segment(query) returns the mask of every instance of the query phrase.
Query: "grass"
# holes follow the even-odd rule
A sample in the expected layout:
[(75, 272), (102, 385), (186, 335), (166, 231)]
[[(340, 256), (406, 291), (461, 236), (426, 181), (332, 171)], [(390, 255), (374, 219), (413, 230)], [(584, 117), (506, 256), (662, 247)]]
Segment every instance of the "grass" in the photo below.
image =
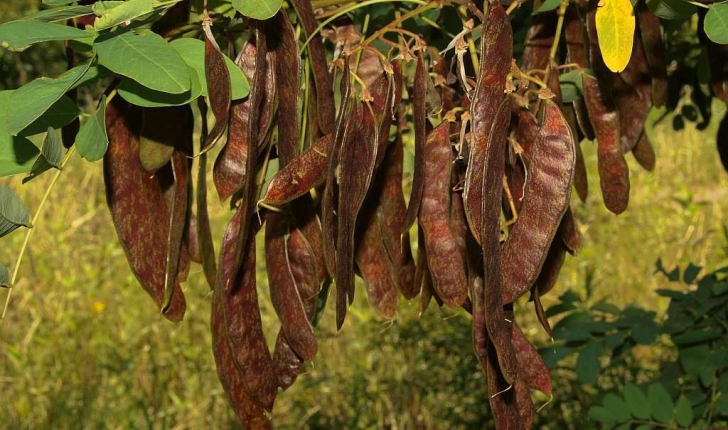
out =
[[(87, 164), (75, 156), (56, 188), (38, 225), (25, 259), (6, 320), (0, 327), (0, 390), (5, 405), (0, 410), (0, 422), (13, 429), (79, 428), (219, 429), (240, 428), (228, 406), (214, 368), (209, 331), (210, 294), (199, 266), (194, 266), (185, 289), (189, 310), (182, 324), (165, 322), (132, 276), (114, 231), (104, 200), (101, 163)], [(438, 429), (464, 429), (485, 427), (489, 416), (484, 382), (470, 347), (469, 318), (462, 313), (441, 312), (433, 305), (420, 319), (416, 303), (404, 303), (398, 318), (390, 327), (371, 313), (361, 288), (343, 331), (335, 333), (332, 308), (328, 309), (318, 330), (320, 345), (318, 357), (290, 390), (280, 395), (273, 415), (277, 428)], [(659, 159), (655, 173), (644, 172), (630, 159), (632, 192), (628, 211), (618, 217), (607, 212), (600, 200), (594, 145), (583, 143), (590, 174), (590, 197), (585, 204), (573, 203), (586, 243), (578, 258), (568, 258), (553, 297), (569, 288), (595, 288), (596, 294), (620, 305), (635, 303), (651, 309), (665, 306), (651, 291), (665, 283), (653, 274), (655, 261), (661, 257), (667, 267), (690, 261), (713, 269), (726, 261), (726, 239), (723, 232), (728, 178), (719, 163), (715, 146), (715, 125), (701, 133), (689, 125), (683, 131), (672, 132), (667, 121), (649, 129)], [(5, 180), (34, 211), (50, 177), (46, 175), (22, 187), (19, 178)], [(265, 276), (261, 273), (259, 284), (265, 325), (271, 340), (278, 327), (267, 296)], [(0, 262), (12, 266), (24, 235), (18, 231), (2, 241)], [(520, 309), (519, 315), (529, 314), (521, 324), (530, 337), (544, 343), (548, 341), (528, 309)], [(212, 203), (214, 236), (220, 237), (228, 214)], [(559, 412), (547, 407), (540, 413), (546, 416)]]

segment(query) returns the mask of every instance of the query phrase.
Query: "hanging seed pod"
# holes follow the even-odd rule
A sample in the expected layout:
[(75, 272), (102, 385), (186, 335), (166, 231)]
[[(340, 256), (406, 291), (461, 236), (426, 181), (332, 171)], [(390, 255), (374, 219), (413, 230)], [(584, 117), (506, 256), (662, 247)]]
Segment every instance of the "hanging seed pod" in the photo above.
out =
[(225, 63), (224, 56), (212, 33), (210, 23), (203, 23), (203, 28), (205, 36), (205, 72), (210, 105), (216, 121), (214, 126), (208, 135), (200, 151), (207, 152), (218, 140), (222, 135), (228, 126), (232, 93), (229, 72)]

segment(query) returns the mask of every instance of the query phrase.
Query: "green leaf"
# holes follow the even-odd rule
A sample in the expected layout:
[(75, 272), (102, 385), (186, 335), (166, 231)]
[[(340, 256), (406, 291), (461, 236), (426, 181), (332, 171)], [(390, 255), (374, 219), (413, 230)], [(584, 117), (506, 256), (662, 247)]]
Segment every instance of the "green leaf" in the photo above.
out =
[[(91, 14), (93, 13), (91, 6), (82, 6), (73, 5), (69, 6), (64, 6), (56, 8), (46, 9), (24, 16), (16, 21), (30, 21), (55, 22), (64, 21), (78, 17)], [(87, 32), (86, 37), (91, 36)]]
[(647, 0), (647, 5), (650, 11), (660, 18), (668, 20), (684, 20), (690, 18), (696, 11), (696, 6), (693, 5), (683, 0)]
[(630, 415), (629, 410), (627, 404), (624, 399), (613, 393), (608, 393), (603, 399), (603, 405), (610, 411), (611, 415), (615, 417), (617, 421), (624, 421), (630, 419)]
[(595, 421), (608, 423), (616, 421), (616, 418), (612, 414), (610, 410), (602, 406), (594, 406), (589, 409), (589, 415), (591, 419)]
[(534, 13), (535, 14), (546, 12), (554, 10), (558, 8), (560, 4), (560, 0), (545, 0), (542, 4)]
[(5, 185), (0, 185), (0, 237), (4, 237), (22, 226), (29, 227), (29, 215), (27, 207), (11, 189)]
[(22, 182), (25, 183), (35, 178), (46, 171), (52, 168), (60, 169), (61, 159), (61, 149), (62, 145), (61, 140), (57, 132), (52, 127), (48, 127), (46, 138), (44, 140), (40, 155), (36, 160), (32, 167), (28, 176), (24, 178)]
[(64, 25), (45, 22), (33, 21), (14, 21), (0, 25), (0, 46), (14, 50), (21, 50), (33, 44), (43, 42), (55, 40), (68, 40), (88, 38), (90, 35), (87, 31)]
[(596, 27), (599, 45), (606, 66), (613, 72), (620, 72), (625, 69), (631, 57), (635, 27), (635, 19), (632, 6), (629, 0), (600, 0), (595, 16)]
[(681, 396), (677, 403), (676, 416), (678, 424), (683, 427), (688, 427), (693, 423), (694, 417), (692, 407), (689, 400), (685, 396)]
[(717, 283), (712, 285), (711, 287), (711, 291), (713, 295), (717, 296), (721, 296), (728, 292), (728, 282), (722, 281), (724, 282)]
[(670, 298), (674, 300), (681, 300), (685, 298), (685, 294), (682, 292), (674, 290), (666, 289), (659, 289), (655, 291), (657, 292), (656, 293), (661, 296)]
[(119, 95), (127, 101), (135, 105), (145, 107), (154, 107), (177, 106), (187, 104), (195, 100), (202, 95), (203, 91), (196, 73), (194, 69), (190, 68), (189, 71), (192, 84), (191, 90), (185, 93), (179, 94), (173, 94), (152, 90), (141, 85), (137, 82), (131, 79), (123, 79), (118, 88)]
[(4, 265), (0, 264), (0, 287), (10, 288), (10, 277), (8, 271), (8, 270)]
[(601, 343), (597, 342), (592, 342), (582, 348), (577, 359), (575, 371), (576, 371), (577, 379), (582, 382), (588, 384), (593, 384), (596, 382), (600, 369), (600, 355), (601, 357), (603, 347)]
[(687, 284), (692, 284), (696, 279), (702, 269), (702, 266), (698, 266), (690, 263), (683, 273), (683, 281)]
[(74, 1), (76, 0), (42, 0), (42, 3), (48, 5), (52, 6), (65, 5), (76, 2)]
[(120, 6), (125, 3), (125, 0), (110, 0), (108, 1), (96, 1), (92, 6), (93, 12), (96, 16), (100, 17), (105, 13), (115, 8)]
[(547, 309), (545, 313), (546, 317), (552, 317), (556, 315), (576, 309), (576, 306), (570, 303), (559, 303)]
[(232, 6), (244, 16), (260, 20), (264, 20), (270, 18), (276, 14), (282, 5), (282, 0), (232, 0)]
[(596, 304), (590, 308), (594, 311), (598, 311), (604, 313), (613, 315), (617, 315), (620, 313), (620, 309), (616, 305), (609, 303), (604, 302)]
[(672, 399), (666, 389), (660, 383), (652, 383), (648, 388), (647, 392), (648, 400), (650, 404), (650, 408), (652, 412), (652, 416), (658, 421), (664, 423), (668, 423), (672, 420), (674, 408), (674, 404)]
[(721, 44), (728, 44), (728, 2), (713, 3), (705, 16), (704, 25), (704, 29), (706, 34), (713, 42)]
[(37, 119), (20, 132), (18, 135), (26, 137), (35, 135), (46, 132), (49, 127), (59, 129), (68, 124), (79, 115), (81, 111), (76, 103), (71, 99), (64, 95), (57, 101), (44, 113)]
[(653, 343), (656, 339), (658, 334), (658, 328), (651, 322), (635, 326), (631, 333), (631, 337), (639, 344), (645, 345), (649, 345)]
[(89, 69), (91, 62), (74, 68), (57, 78), (39, 78), (14, 91), (8, 103), (15, 108), (8, 112), (7, 123), (8, 130), (11, 135), (17, 135), (47, 111), (55, 103), (78, 81), (84, 76)]
[(99, 17), (94, 21), (94, 28), (98, 31), (109, 28), (153, 12), (154, 8), (152, 0), (128, 0), (115, 7), (107, 10)]
[(639, 387), (631, 383), (627, 383), (624, 389), (624, 396), (630, 412), (635, 418), (645, 420), (650, 418), (652, 412), (651, 411), (650, 404), (646, 396)]
[[(199, 39), (185, 38), (181, 38), (169, 43), (180, 55), (190, 68), (194, 69), (202, 89), (202, 95), (208, 97), (204, 60), (205, 43)], [(232, 100), (240, 99), (248, 96), (249, 92), (249, 83), (242, 71), (231, 59), (225, 56), (225, 61), (230, 75), (232, 94)]]
[(97, 51), (99, 63), (114, 72), (133, 79), (142, 85), (153, 90), (176, 94), (181, 94), (191, 90), (191, 81), (188, 66), (176, 51), (160, 36), (151, 32), (140, 35), (130, 31), (123, 31), (110, 33), (97, 39), (94, 45)]
[(80, 155), (88, 161), (93, 162), (101, 159), (104, 155), (108, 147), (109, 140), (107, 134), (105, 122), (106, 96), (104, 95), (99, 103), (98, 111), (82, 125), (77, 136), (76, 143), (76, 147)]
[(573, 70), (559, 76), (562, 94), (563, 103), (571, 103), (582, 98), (583, 87), (582, 86), (583, 79), (582, 78), (582, 73), (578, 70)]
[(22, 137), (13, 137), (7, 131), (6, 123), (7, 111), (10, 97), (13, 91), (0, 91), (0, 176), (6, 176), (28, 172), (39, 153), (38, 148), (26, 138)]
[(718, 329), (711, 329), (707, 330), (692, 330), (680, 335), (672, 337), (672, 341), (678, 346), (684, 346), (692, 344), (696, 344), (705, 342), (719, 338), (722, 336), (722, 330)]

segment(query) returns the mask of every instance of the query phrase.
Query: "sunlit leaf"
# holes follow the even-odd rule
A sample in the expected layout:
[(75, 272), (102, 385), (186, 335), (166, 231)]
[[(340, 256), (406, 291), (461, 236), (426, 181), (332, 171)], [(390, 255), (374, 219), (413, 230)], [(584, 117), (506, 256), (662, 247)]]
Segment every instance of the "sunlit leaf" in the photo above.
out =
[(39, 153), (38, 148), (25, 137), (15, 137), (10, 135), (7, 131), (6, 123), (7, 109), (12, 91), (0, 91), (0, 177), (5, 176), (28, 172)]
[(635, 27), (635, 19), (632, 6), (629, 0), (600, 0), (595, 17), (600, 49), (605, 63), (612, 72), (620, 72), (625, 69), (631, 56)]
[(713, 41), (720, 44), (728, 44), (728, 2), (713, 3), (705, 16), (704, 25), (704, 29), (707, 36)]
[(108, 147), (109, 142), (106, 130), (105, 122), (106, 100), (106, 96), (102, 96), (97, 112), (82, 125), (77, 136), (76, 147), (80, 155), (87, 160), (93, 162), (101, 159), (104, 155)]
[(8, 271), (8, 270), (4, 265), (0, 264), (0, 287), (10, 288), (10, 277)]
[(12, 93), (9, 103), (14, 108), (8, 111), (7, 123), (8, 131), (11, 135), (17, 135), (40, 117), (86, 74), (90, 67), (90, 63), (73, 68), (57, 78), (39, 78), (21, 87)]
[(186, 64), (177, 52), (160, 36), (151, 32), (140, 35), (130, 31), (112, 32), (97, 39), (94, 45), (98, 55), (99, 63), (114, 72), (133, 79), (143, 86), (153, 90), (177, 94), (181, 94), (190, 91), (191, 85), (190, 73)]
[(560, 4), (560, 0), (545, 0), (541, 5), (534, 13), (535, 14), (541, 13), (554, 10), (558, 8)]
[[(53, 22), (57, 22), (64, 21), (78, 17), (91, 14), (93, 13), (91, 6), (73, 5), (69, 6), (64, 6), (56, 8), (46, 9), (24, 16), (16, 21), (30, 21)], [(87, 32), (86, 37), (91, 36)]]
[(0, 25), (0, 46), (15, 50), (21, 50), (33, 44), (43, 42), (55, 40), (61, 40), (82, 39), (91, 36), (87, 31), (60, 24), (36, 21), (14, 21)]
[(0, 185), (0, 237), (4, 237), (22, 226), (29, 227), (29, 215), (27, 207), (11, 189), (5, 185)]
[(97, 31), (115, 26), (153, 12), (153, 0), (129, 0), (115, 7), (104, 11), (102, 15), (97, 18), (94, 23), (94, 27)]
[(203, 94), (203, 89), (200, 84), (200, 81), (195, 70), (190, 67), (191, 90), (181, 94), (172, 94), (164, 92), (152, 90), (143, 86), (137, 82), (131, 79), (123, 79), (117, 89), (120, 96), (129, 102), (135, 105), (145, 107), (153, 107), (176, 106), (187, 104), (195, 100)]
[(276, 14), (282, 5), (282, 0), (232, 0), (232, 6), (244, 16), (260, 20), (264, 20), (270, 18)]

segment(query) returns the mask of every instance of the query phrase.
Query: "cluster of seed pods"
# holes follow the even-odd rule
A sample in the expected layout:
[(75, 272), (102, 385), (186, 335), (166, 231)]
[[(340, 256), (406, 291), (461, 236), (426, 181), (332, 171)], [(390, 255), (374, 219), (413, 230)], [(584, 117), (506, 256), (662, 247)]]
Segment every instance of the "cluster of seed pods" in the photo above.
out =
[[(190, 261), (201, 263), (212, 292), (213, 349), (220, 380), (237, 415), (249, 430), (272, 428), (269, 413), (279, 392), (293, 385), (305, 362), (315, 360), (318, 345), (314, 325), (330, 290), (339, 330), (356, 293), (356, 276), (360, 277), (371, 306), (385, 319), (394, 318), (401, 298), (419, 298), (423, 310), (431, 302), (472, 313), (472, 345), (486, 378), (492, 409), (498, 429), (530, 428), (535, 412), (530, 389), (552, 394), (548, 368), (515, 322), (514, 301), (528, 295), (544, 328), (551, 332), (539, 298), (554, 286), (566, 253), (577, 254), (582, 240), (569, 204), (572, 187), (583, 201), (587, 195), (586, 171), (579, 141), (596, 140), (601, 193), (605, 206), (616, 215), (627, 209), (630, 183), (625, 154), (631, 151), (643, 168), (654, 168), (654, 154), (643, 127), (650, 108), (665, 103), (667, 78), (660, 21), (640, 5), (632, 58), (623, 73), (612, 73), (603, 64), (594, 27), (595, 2), (573, 1), (560, 19), (557, 11), (535, 15), (521, 60), (513, 60), (513, 29), (505, 8), (498, 2), (471, 9), (472, 18), (483, 25), (477, 65), (461, 54), (449, 57), (429, 49), (420, 37), (395, 56), (373, 55), (351, 28), (332, 62), (323, 38), (315, 36), (319, 22), (309, 1), (292, 0), (295, 11), (282, 11), (267, 21), (247, 20), (250, 32), (243, 48), (236, 55), (232, 45), (223, 53), (207, 25), (203, 34), (209, 97), (198, 104), (205, 119), (208, 106), (215, 119), (210, 129), (204, 119), (198, 152), (193, 154), (194, 121), (191, 106), (150, 109), (133, 106), (117, 97), (109, 105), (106, 119), (110, 143), (104, 164), (108, 204), (133, 272), (167, 319), (179, 322), (185, 313), (185, 299), (179, 283), (186, 279)], [(256, 237), (263, 234), (270, 300), (281, 324), (273, 352), (264, 337), (256, 279)], [(207, 151), (222, 145), (211, 169), (218, 198), (230, 201), (231, 214), (219, 251), (214, 249), (207, 206)], [(224, 56), (230, 55), (248, 78), (251, 90), (248, 98), (233, 102)], [(575, 70), (581, 75), (582, 97), (563, 104), (559, 76)], [(414, 137), (414, 167), (409, 198), (405, 199), (403, 164), (406, 137)], [(312, 71), (310, 82), (303, 82), (302, 39), (312, 35), (305, 54)], [(278, 172), (263, 186), (270, 161), (278, 158)], [(192, 159), (200, 164), (195, 186), (190, 178)], [(299, 38), (290, 21), (294, 14), (303, 31)]]

